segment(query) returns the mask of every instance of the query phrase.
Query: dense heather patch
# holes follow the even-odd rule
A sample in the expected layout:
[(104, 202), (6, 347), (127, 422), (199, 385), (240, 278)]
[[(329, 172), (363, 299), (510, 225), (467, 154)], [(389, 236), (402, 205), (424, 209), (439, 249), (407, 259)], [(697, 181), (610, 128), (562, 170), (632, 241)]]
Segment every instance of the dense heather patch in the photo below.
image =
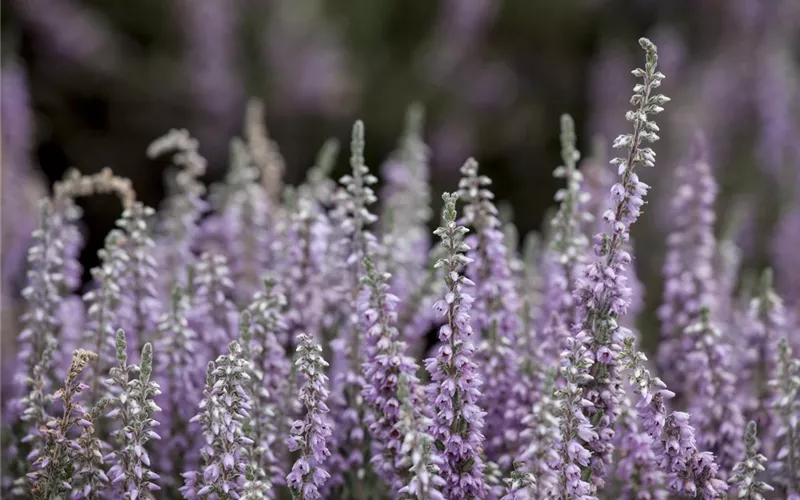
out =
[[(731, 242), (714, 239), (716, 182), (699, 140), (687, 164), (676, 171), (674, 228), (667, 241), (658, 373), (639, 348), (635, 320), (644, 292), (635, 277), (632, 232), (651, 187), (640, 180), (640, 169), (654, 167), (659, 128), (654, 119), (670, 99), (656, 92), (663, 79), (655, 45), (643, 37), (644, 67), (631, 72), (637, 80), (626, 117), (631, 129), (614, 140), (616, 180), (598, 182), (597, 161), (581, 163), (572, 118), (561, 119), (563, 164), (553, 174), (567, 183), (555, 196), (559, 206), (546, 236), (530, 235), (520, 253), (516, 229), (495, 203), (490, 177), (479, 173), (477, 160), (467, 159), (456, 191), (444, 194), (436, 245), (431, 246), (427, 148), (422, 137), (422, 108), (412, 106), (402, 140), (383, 170), (382, 188), (364, 161), (365, 124), (356, 121), (351, 142), (351, 172), (336, 183), (328, 177), (339, 146), (327, 142), (306, 181), (298, 187), (282, 186), (283, 161), (275, 145), (252, 120), (245, 140), (234, 140), (231, 170), (225, 181), (208, 189), (199, 180), (207, 168), (196, 141), (186, 130), (172, 130), (149, 147), (149, 156), (171, 154), (178, 174), (160, 211), (137, 202), (128, 182), (105, 171), (89, 177), (72, 172), (41, 205), (40, 220), (31, 240), (14, 378), (4, 380), (2, 493), (4, 498), (171, 499), (281, 499), (558, 500), (702, 498), (800, 498), (800, 340), (796, 316), (775, 291), (768, 270), (754, 294), (733, 298), (737, 266), (714, 272), (718, 255), (732, 255)], [(79, 289), (80, 214), (74, 198), (98, 193), (117, 193), (125, 208), (106, 242), (87, 289)], [(425, 330), (437, 331), (434, 349), (425, 343)]]

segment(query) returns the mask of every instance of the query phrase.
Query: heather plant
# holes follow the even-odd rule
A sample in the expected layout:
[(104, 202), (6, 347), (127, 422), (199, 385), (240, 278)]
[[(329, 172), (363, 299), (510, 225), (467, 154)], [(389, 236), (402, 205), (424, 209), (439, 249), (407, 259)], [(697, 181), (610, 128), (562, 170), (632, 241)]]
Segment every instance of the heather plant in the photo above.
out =
[[(41, 204), (40, 224), (31, 237), (16, 360), (6, 368), (15, 374), (11, 391), (4, 391), (2, 495), (11, 498), (163, 499), (546, 500), (800, 498), (800, 362), (797, 358), (798, 314), (775, 288), (768, 270), (757, 286), (728, 228), (717, 228), (716, 181), (700, 142), (676, 173), (674, 229), (666, 241), (663, 298), (638, 285), (633, 265), (637, 252), (631, 235), (650, 189), (638, 176), (656, 161), (649, 144), (659, 139), (654, 117), (669, 99), (656, 93), (662, 81), (655, 45), (641, 38), (646, 57), (625, 116), (633, 129), (617, 138), (616, 178), (602, 162), (602, 150), (580, 163), (576, 125), (566, 114), (561, 121), (562, 164), (554, 175), (566, 182), (541, 234), (520, 235), (506, 206), (494, 199), (491, 180), (472, 158), (464, 162), (455, 194), (444, 193), (439, 227), (430, 234), (430, 177), (421, 106), (411, 106), (401, 141), (376, 178), (365, 163), (364, 123), (356, 121), (351, 135), (350, 172), (337, 183), (331, 178), (339, 143), (327, 141), (305, 179), (297, 186), (284, 185), (285, 161), (264, 127), (260, 104), (250, 104), (243, 138), (231, 141), (231, 166), (225, 180), (206, 189), (199, 141), (175, 129), (149, 146), (149, 156), (174, 155), (169, 195), (158, 212), (137, 201), (130, 183), (106, 170), (88, 176), (71, 171)], [(116, 194), (123, 208), (84, 287), (78, 258), (85, 243), (77, 197)], [(637, 314), (646, 294), (662, 304), (658, 312), (662, 341), (654, 365), (638, 345), (650, 332)], [(64, 387), (54, 392), (65, 369)], [(669, 191), (659, 179), (654, 189)]]

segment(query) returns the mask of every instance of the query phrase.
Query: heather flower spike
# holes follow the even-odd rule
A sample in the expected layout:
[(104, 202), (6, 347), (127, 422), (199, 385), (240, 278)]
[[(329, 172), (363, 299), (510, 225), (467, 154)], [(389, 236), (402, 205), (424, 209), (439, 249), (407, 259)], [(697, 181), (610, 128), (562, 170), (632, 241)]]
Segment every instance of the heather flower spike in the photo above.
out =
[(794, 357), (792, 349), (785, 337), (779, 341), (776, 376), (770, 383), (774, 396), (772, 405), (775, 412), (778, 423), (775, 469), (776, 476), (774, 482), (780, 492), (792, 499), (800, 494), (800, 423), (798, 417), (800, 410), (800, 359)]
[(549, 311), (559, 314), (562, 320), (570, 327), (578, 320), (578, 311), (575, 306), (574, 292), (578, 277), (582, 275), (589, 242), (582, 229), (585, 224), (594, 218), (582, 209), (585, 204), (584, 195), (581, 189), (583, 175), (577, 168), (577, 162), (581, 157), (576, 148), (575, 126), (572, 117), (564, 113), (561, 118), (561, 155), (563, 164), (556, 168), (553, 174), (555, 178), (564, 178), (567, 186), (559, 190), (554, 197), (560, 208), (551, 222), (552, 230), (550, 241), (550, 250), (557, 270), (552, 271), (549, 275), (548, 291)]
[(764, 494), (775, 490), (774, 488), (765, 482), (755, 478), (766, 470), (765, 465), (767, 458), (758, 451), (757, 427), (755, 421), (750, 421), (747, 425), (746, 432), (744, 436), (745, 448), (746, 450), (742, 460), (736, 464), (733, 470), (734, 474), (728, 481), (736, 490), (738, 498), (748, 500), (765, 500)]
[(219, 498), (240, 498), (246, 481), (247, 451), (254, 441), (244, 434), (244, 424), (250, 418), (251, 400), (245, 389), (250, 379), (250, 362), (245, 358), (241, 345), (235, 340), (229, 344), (228, 354), (220, 355), (215, 362), (210, 362), (207, 368), (206, 377), (205, 397), (199, 405), (201, 411), (190, 421), (201, 423), (205, 437), (205, 443), (201, 451), (203, 459), (203, 472), (192, 471), (184, 473), (185, 483), (181, 490), (185, 498), (200, 498), (210, 495), (215, 495)]
[(463, 288), (474, 286), (473, 282), (458, 271), (472, 261), (463, 254), (470, 249), (462, 240), (468, 229), (456, 223), (458, 194), (444, 193), (443, 225), (434, 232), (441, 240), (446, 253), (434, 266), (444, 268), (447, 291), (444, 298), (434, 304), (434, 310), (446, 317), (446, 322), (439, 330), (440, 345), (436, 357), (427, 359), (424, 364), (432, 380), (428, 388), (429, 398), (435, 412), (431, 434), (436, 440), (436, 449), (443, 456), (442, 475), (446, 482), (443, 492), (446, 497), (483, 499), (487, 491), (483, 473), (484, 465), (482, 456), (484, 412), (478, 405), (481, 381), (473, 358), (475, 349), (471, 339), (473, 332), (469, 312), (474, 299)]
[(305, 379), (300, 391), (299, 398), (306, 410), (306, 415), (303, 419), (295, 421), (291, 430), (291, 437), (286, 441), (290, 451), (299, 451), (300, 455), (292, 467), (292, 471), (288, 474), (286, 480), (295, 500), (316, 500), (322, 498), (319, 490), (330, 476), (321, 466), (330, 455), (326, 442), (331, 433), (331, 429), (327, 414), (329, 410), (326, 403), (329, 392), (327, 386), (327, 378), (322, 371), (329, 365), (321, 356), (322, 348), (314, 342), (310, 336), (301, 333), (298, 337), (298, 357), (296, 364), (298, 371)]
[(34, 462), (34, 471), (28, 475), (32, 483), (30, 494), (35, 499), (48, 500), (62, 497), (73, 488), (73, 469), (77, 453), (82, 449), (73, 436), (73, 429), (83, 426), (85, 410), (77, 398), (87, 387), (79, 379), (86, 366), (98, 355), (78, 348), (74, 353), (63, 387), (54, 394), (53, 399), (63, 403), (63, 412), (61, 417), (50, 420), (41, 426), (43, 445), (41, 453)]
[(118, 366), (112, 369), (112, 379), (118, 393), (109, 416), (119, 418), (121, 426), (116, 432), (117, 447), (111, 457), (114, 463), (109, 472), (112, 483), (120, 485), (124, 499), (151, 498), (153, 491), (161, 490), (157, 482), (159, 476), (150, 469), (150, 455), (145, 447), (150, 440), (159, 440), (160, 436), (153, 429), (161, 424), (151, 416), (161, 410), (154, 402), (154, 398), (161, 393), (158, 384), (151, 380), (153, 368), (153, 351), (151, 343), (146, 343), (141, 352), (141, 362), (139, 366), (127, 364), (126, 343), (125, 333), (121, 329), (116, 336)]
[(427, 430), (431, 424), (431, 420), (419, 408), (414, 406), (414, 402), (411, 397), (410, 384), (411, 377), (404, 373), (399, 376), (397, 392), (400, 403), (400, 420), (396, 429), (404, 436), (401, 451), (404, 458), (400, 459), (399, 463), (408, 468), (410, 478), (407, 484), (398, 490), (398, 493), (407, 495), (418, 500), (445, 500), (441, 490), (446, 485), (445, 481), (441, 476), (441, 469), (442, 459), (435, 449), (434, 440)]
[(635, 171), (636, 166), (654, 166), (655, 153), (642, 143), (658, 141), (656, 124), (649, 117), (662, 111), (661, 105), (668, 101), (667, 97), (653, 93), (665, 76), (657, 71), (657, 54), (655, 45), (644, 37), (639, 43), (646, 53), (645, 69), (637, 69), (632, 73), (643, 82), (635, 86), (631, 101), (635, 109), (626, 113), (626, 119), (633, 124), (633, 133), (620, 135), (614, 142), (614, 148), (628, 150), (625, 156), (611, 161), (618, 166), (619, 181), (611, 189), (612, 206), (603, 217), (609, 229), (595, 237), (595, 261), (587, 267), (584, 278), (579, 283), (576, 294), (583, 319), (577, 327), (580, 337), (586, 337), (589, 350), (588, 357), (596, 360), (591, 368), (591, 377), (582, 384), (587, 403), (582, 410), (592, 422), (596, 432), (588, 443), (591, 454), (590, 464), (583, 466), (582, 476), (590, 478), (594, 487), (601, 487), (613, 456), (613, 438), (619, 403), (620, 383), (617, 361), (624, 339), (632, 335), (631, 331), (619, 325), (618, 320), (627, 313), (631, 298), (631, 291), (627, 283), (626, 270), (631, 263), (631, 255), (624, 248), (630, 237), (630, 227), (639, 217), (649, 186), (640, 181)]

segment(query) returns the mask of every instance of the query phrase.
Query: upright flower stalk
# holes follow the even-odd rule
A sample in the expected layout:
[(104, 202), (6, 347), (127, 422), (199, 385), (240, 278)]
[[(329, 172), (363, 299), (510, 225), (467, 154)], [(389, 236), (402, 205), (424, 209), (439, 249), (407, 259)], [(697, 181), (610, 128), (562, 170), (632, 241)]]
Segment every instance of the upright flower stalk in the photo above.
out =
[(415, 420), (421, 415), (422, 395), (416, 374), (418, 367), (414, 359), (406, 354), (406, 344), (398, 340), (398, 333), (395, 325), (397, 318), (396, 307), (399, 299), (389, 291), (389, 273), (379, 273), (369, 255), (364, 260), (366, 274), (361, 280), (368, 294), (362, 294), (359, 306), (366, 334), (367, 358), (363, 366), (364, 380), (368, 382), (361, 393), (373, 412), (373, 418), (368, 427), (376, 453), (372, 456), (372, 465), (379, 476), (396, 491), (409, 483), (408, 470), (402, 459), (401, 406), (399, 380), (404, 377), (406, 398), (416, 415)]
[(679, 495), (694, 497), (700, 496), (705, 500), (717, 500), (723, 497), (728, 488), (726, 483), (718, 477), (718, 467), (711, 452), (699, 452), (696, 442), (695, 428), (690, 425), (689, 414), (682, 412), (667, 413), (666, 401), (674, 397), (675, 393), (666, 389), (666, 384), (657, 377), (652, 376), (646, 366), (647, 360), (646, 356), (635, 349), (633, 337), (629, 336), (624, 341), (624, 345), (619, 358), (619, 366), (628, 373), (628, 381), (636, 394), (640, 397), (637, 408), (644, 430), (654, 442), (654, 450), (659, 467), (666, 476), (666, 484), (670, 492)]
[(411, 396), (410, 379), (406, 373), (400, 373), (397, 392), (400, 403), (400, 417), (397, 428), (403, 436), (401, 452), (402, 456), (399, 463), (408, 468), (410, 478), (407, 484), (398, 490), (399, 494), (409, 496), (418, 500), (446, 500), (441, 491), (446, 484), (445, 480), (441, 477), (441, 469), (442, 459), (435, 449), (433, 437), (427, 431), (431, 424), (431, 419), (416, 407)]
[(213, 495), (220, 499), (236, 499), (241, 496), (246, 480), (247, 450), (254, 442), (244, 434), (244, 424), (250, 418), (251, 400), (245, 388), (249, 381), (250, 362), (245, 358), (240, 344), (233, 340), (229, 345), (229, 352), (219, 356), (215, 362), (210, 362), (207, 368), (205, 397), (199, 405), (201, 412), (191, 420), (201, 424), (205, 438), (205, 444), (201, 450), (204, 466), (202, 473), (193, 471), (183, 473), (187, 483), (180, 489), (185, 498), (193, 499)]
[(631, 102), (636, 108), (626, 113), (626, 119), (633, 124), (633, 133), (619, 135), (613, 147), (628, 150), (627, 156), (611, 160), (617, 166), (621, 180), (611, 188), (613, 207), (605, 212), (603, 217), (610, 229), (596, 236), (594, 249), (597, 259), (587, 267), (585, 278), (580, 281), (576, 293), (583, 318), (577, 329), (587, 337), (591, 357), (595, 361), (591, 369), (592, 378), (586, 381), (584, 388), (585, 399), (592, 404), (583, 407), (597, 433), (589, 443), (592, 454), (590, 479), (594, 485), (601, 487), (612, 459), (614, 426), (617, 418), (621, 383), (617, 367), (617, 359), (623, 340), (632, 333), (618, 324), (619, 318), (627, 313), (632, 296), (625, 275), (626, 269), (631, 263), (631, 255), (623, 247), (630, 237), (630, 227), (638, 218), (649, 186), (640, 181), (635, 171), (637, 166), (654, 166), (655, 154), (649, 147), (643, 147), (641, 143), (658, 141), (658, 126), (647, 117), (662, 112), (661, 105), (668, 101), (667, 97), (653, 93), (665, 76), (657, 71), (657, 54), (655, 45), (643, 37), (639, 42), (646, 54), (645, 69), (635, 69), (633, 75), (643, 80), (635, 86)]
[(433, 420), (432, 434), (436, 440), (438, 452), (443, 456), (442, 475), (446, 482), (443, 492), (446, 498), (483, 499), (488, 491), (483, 476), (484, 465), (482, 455), (484, 417), (485, 413), (478, 405), (481, 381), (473, 357), (476, 351), (471, 339), (473, 332), (469, 312), (474, 299), (464, 291), (465, 287), (475, 286), (473, 282), (458, 271), (472, 261), (463, 254), (470, 249), (462, 240), (468, 229), (457, 224), (456, 203), (459, 195), (446, 193), (442, 197), (444, 201), (443, 224), (433, 233), (441, 238), (446, 255), (436, 263), (436, 267), (445, 267), (446, 296), (434, 304), (434, 309), (446, 317), (447, 322), (439, 329), (440, 346), (436, 357), (427, 359), (424, 364), (432, 380), (428, 388), (429, 397), (435, 413)]
[[(291, 362), (278, 339), (283, 337), (287, 327), (283, 314), (286, 303), (285, 297), (280, 292), (274, 279), (268, 277), (264, 283), (264, 289), (255, 296), (247, 311), (250, 317), (249, 332), (253, 339), (250, 346), (253, 365), (253, 371), (251, 385), (258, 386), (252, 389), (254, 402), (259, 401), (264, 411), (254, 416), (254, 427), (250, 432), (250, 436), (255, 442), (255, 464), (265, 472), (274, 484), (284, 484), (286, 462), (285, 451), (278, 437), (288, 434), (292, 417), (296, 412), (293, 404), (289, 403), (291, 386), (290, 380), (292, 369)], [(268, 409), (274, 415), (269, 415)]]
[(472, 317), (479, 342), (477, 348), (481, 379), (485, 382), (478, 404), (487, 410), (484, 432), (486, 436), (484, 447), (489, 459), (497, 462), (502, 469), (510, 470), (512, 461), (519, 449), (518, 436), (522, 429), (518, 416), (523, 405), (519, 399), (520, 387), (519, 361), (516, 349), (522, 324), (520, 320), (520, 303), (509, 261), (509, 250), (506, 246), (493, 196), (490, 190), (491, 181), (487, 176), (478, 175), (478, 163), (470, 157), (461, 169), (462, 177), (459, 184), (459, 198), (466, 201), (464, 222), (475, 228), (475, 233), (464, 240), (470, 249), (467, 255), (472, 262), (467, 266), (467, 275), (476, 283)]
[(774, 379), (769, 382), (774, 394), (772, 405), (777, 414), (778, 424), (776, 447), (777, 451), (775, 464), (776, 472), (775, 484), (780, 492), (786, 495), (790, 499), (800, 498), (800, 424), (798, 417), (800, 410), (800, 359), (793, 357), (792, 349), (787, 339), (780, 339), (778, 350), (777, 367)]
[(53, 399), (63, 403), (62, 417), (50, 420), (40, 428), (43, 438), (43, 451), (34, 463), (34, 471), (28, 475), (32, 482), (31, 495), (34, 499), (48, 500), (61, 497), (73, 489), (74, 469), (76, 453), (81, 451), (81, 447), (71, 435), (74, 428), (84, 426), (85, 409), (76, 398), (88, 387), (78, 380), (86, 366), (97, 354), (80, 349), (75, 352), (62, 388), (54, 394)]
[(745, 452), (741, 461), (737, 463), (733, 469), (733, 475), (728, 481), (735, 489), (739, 499), (748, 500), (765, 500), (764, 494), (774, 491), (774, 488), (767, 483), (757, 479), (758, 475), (766, 471), (765, 465), (768, 459), (758, 451), (757, 426), (755, 421), (750, 421), (747, 426), (744, 438)]
[(315, 344), (310, 336), (301, 333), (298, 338), (298, 358), (296, 363), (298, 371), (304, 378), (304, 383), (300, 390), (299, 398), (306, 411), (306, 416), (302, 419), (294, 422), (288, 444), (290, 451), (300, 451), (300, 455), (292, 467), (292, 471), (288, 474), (286, 480), (294, 500), (316, 500), (322, 498), (319, 490), (330, 476), (321, 466), (330, 455), (326, 442), (331, 433), (331, 428), (327, 415), (329, 411), (326, 402), (328, 395), (327, 378), (322, 371), (329, 365), (321, 356), (321, 347)]
[(126, 500), (147, 499), (152, 498), (152, 492), (162, 489), (155, 481), (160, 477), (150, 469), (150, 457), (145, 445), (151, 440), (159, 440), (160, 436), (152, 429), (160, 424), (151, 416), (160, 410), (153, 399), (160, 394), (159, 384), (151, 380), (153, 364), (152, 344), (146, 343), (142, 349), (140, 366), (127, 364), (127, 346), (125, 333), (120, 329), (116, 336), (116, 350), (118, 365), (111, 370), (111, 379), (117, 394), (112, 403), (113, 408), (108, 416), (119, 420), (121, 426), (111, 434), (116, 436), (117, 443), (116, 450), (108, 456), (114, 463), (109, 472), (112, 483), (121, 483), (122, 494)]
[(668, 237), (664, 269), (664, 301), (657, 313), (661, 322), (662, 341), (659, 347), (658, 360), (669, 386), (681, 397), (686, 390), (683, 378), (676, 376), (685, 370), (686, 357), (694, 348), (699, 339), (687, 327), (698, 319), (703, 307), (708, 307), (717, 315), (716, 281), (713, 276), (717, 248), (714, 233), (715, 214), (714, 209), (717, 186), (706, 158), (705, 148), (702, 137), (697, 137), (693, 146), (690, 161), (676, 170), (678, 190), (673, 200), (673, 215), (675, 227)]
[(555, 269), (548, 275), (548, 311), (546, 315), (556, 313), (560, 315), (563, 322), (570, 328), (579, 320), (579, 311), (576, 306), (574, 294), (578, 279), (583, 274), (589, 242), (583, 230), (584, 225), (593, 220), (593, 216), (585, 210), (586, 195), (582, 190), (583, 175), (577, 168), (577, 163), (580, 158), (580, 154), (576, 147), (575, 125), (573, 119), (565, 113), (561, 118), (561, 155), (563, 164), (556, 168), (553, 174), (555, 178), (564, 178), (567, 186), (557, 191), (555, 198), (560, 208), (551, 222), (552, 230), (548, 258), (554, 260)]
[(745, 433), (744, 400), (737, 388), (737, 381), (731, 365), (732, 355), (722, 339), (721, 333), (711, 318), (711, 312), (706, 308), (699, 310), (699, 317), (687, 327), (686, 336), (698, 339), (696, 348), (688, 354), (686, 361), (686, 377), (691, 380), (687, 386), (690, 390), (689, 411), (698, 430), (698, 444), (701, 448), (714, 452), (720, 471), (720, 476), (725, 480), (744, 452), (741, 436)]

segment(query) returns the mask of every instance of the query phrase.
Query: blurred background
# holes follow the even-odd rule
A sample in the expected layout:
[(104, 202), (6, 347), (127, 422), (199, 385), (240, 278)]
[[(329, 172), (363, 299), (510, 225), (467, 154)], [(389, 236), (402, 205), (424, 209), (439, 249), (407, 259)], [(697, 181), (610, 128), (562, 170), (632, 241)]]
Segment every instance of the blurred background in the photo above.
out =
[[(663, 239), (670, 226), (671, 172), (687, 154), (694, 131), (704, 130), (721, 189), (718, 207), (720, 236), (738, 243), (748, 270), (775, 265), (781, 289), (795, 299), (800, 290), (800, 1), (786, 0), (326, 0), (2, 0), (2, 277), (4, 297), (17, 297), (24, 274), (24, 252), (36, 221), (35, 202), (70, 167), (93, 173), (106, 166), (131, 179), (140, 199), (156, 207), (164, 193), (164, 164), (145, 158), (146, 145), (172, 127), (188, 128), (201, 142), (201, 153), (209, 159), (209, 183), (225, 175), (230, 138), (241, 133), (246, 102), (253, 96), (265, 101), (267, 128), (286, 158), (288, 183), (299, 183), (325, 138), (334, 136), (346, 143), (352, 122), (359, 117), (366, 122), (368, 165), (377, 169), (398, 142), (407, 105), (419, 100), (427, 109), (426, 139), (431, 147), (433, 193), (454, 189), (463, 159), (474, 155), (494, 182), (498, 200), (508, 200), (521, 233), (539, 229), (559, 184), (550, 175), (559, 162), (559, 114), (567, 112), (576, 119), (583, 156), (603, 166), (613, 153), (607, 146), (617, 134), (629, 131), (624, 116), (635, 80), (629, 72), (644, 60), (636, 39), (646, 35), (659, 46), (660, 69), (667, 77), (662, 91), (673, 99), (658, 121), (662, 139), (656, 146), (658, 166), (641, 174), (653, 188), (649, 206), (634, 235), (637, 272), (648, 287), (648, 311), (659, 302)], [(84, 202), (89, 242), (82, 260), (89, 267), (120, 209), (111, 199), (94, 198)], [(339, 158), (338, 172), (346, 170), (347, 154)]]

